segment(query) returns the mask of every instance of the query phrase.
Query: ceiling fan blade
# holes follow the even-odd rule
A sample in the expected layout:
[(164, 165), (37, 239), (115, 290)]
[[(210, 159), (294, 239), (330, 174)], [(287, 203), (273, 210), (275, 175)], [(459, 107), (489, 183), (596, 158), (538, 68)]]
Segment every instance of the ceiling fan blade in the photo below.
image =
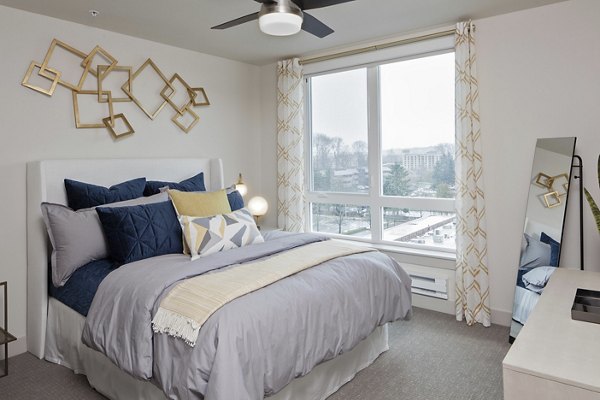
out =
[(320, 38), (324, 38), (335, 31), (308, 13), (304, 12), (304, 16), (303, 20), (302, 29), (303, 30), (312, 34)]
[(355, 0), (292, 0), (303, 10), (308, 10), (326, 7), (344, 3), (350, 2)]
[(233, 27), (244, 23), (247, 22), (258, 19), (258, 17), (259, 13), (257, 12), (229, 21), (224, 23), (213, 27), (210, 29), (225, 29)]

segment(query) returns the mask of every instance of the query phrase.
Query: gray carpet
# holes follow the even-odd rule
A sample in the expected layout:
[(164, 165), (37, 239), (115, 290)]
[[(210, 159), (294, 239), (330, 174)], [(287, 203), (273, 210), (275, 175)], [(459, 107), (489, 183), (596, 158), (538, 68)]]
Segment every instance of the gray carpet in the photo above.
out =
[[(501, 362), (509, 348), (508, 339), (508, 328), (496, 326), (487, 329), (480, 326), (468, 327), (463, 323), (456, 322), (452, 316), (431, 311), (415, 308), (413, 320), (392, 324), (390, 331), (390, 350), (378, 358), (374, 364), (362, 371), (350, 382), (327, 400), (399, 400), (403, 399), (444, 400), (501, 400), (503, 396)], [(84, 376), (74, 374), (66, 368), (40, 360), (29, 354), (23, 354), (9, 359), (9, 376), (0, 379), (0, 398), (13, 400), (40, 399), (81, 400), (106, 399), (91, 389)]]

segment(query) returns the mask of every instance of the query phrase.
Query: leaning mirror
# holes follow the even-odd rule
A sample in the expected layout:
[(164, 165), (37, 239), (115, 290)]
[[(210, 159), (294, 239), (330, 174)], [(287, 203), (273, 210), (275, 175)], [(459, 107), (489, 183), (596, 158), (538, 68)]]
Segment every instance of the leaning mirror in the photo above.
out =
[(538, 139), (534, 155), (522, 240), (510, 333), (510, 343), (514, 340), (524, 325), (542, 293), (547, 282), (554, 271), (559, 265), (563, 230), (576, 137)]

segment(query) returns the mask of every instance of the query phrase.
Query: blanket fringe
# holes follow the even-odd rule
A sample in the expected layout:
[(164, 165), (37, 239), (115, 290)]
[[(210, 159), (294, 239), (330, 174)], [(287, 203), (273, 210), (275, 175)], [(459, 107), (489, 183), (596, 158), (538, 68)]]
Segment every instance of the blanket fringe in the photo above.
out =
[(192, 319), (163, 308), (159, 308), (152, 322), (154, 333), (165, 333), (171, 336), (183, 339), (189, 346), (194, 347), (196, 343), (201, 325)]

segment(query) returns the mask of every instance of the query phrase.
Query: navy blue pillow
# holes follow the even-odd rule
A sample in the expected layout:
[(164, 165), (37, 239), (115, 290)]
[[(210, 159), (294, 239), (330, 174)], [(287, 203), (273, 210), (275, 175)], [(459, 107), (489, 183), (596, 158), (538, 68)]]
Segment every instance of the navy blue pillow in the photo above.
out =
[(231, 208), (232, 212), (238, 210), (242, 208), (244, 208), (244, 202), (243, 198), (239, 192), (239, 191), (235, 190), (230, 193), (227, 193), (228, 200)]
[(112, 258), (121, 263), (128, 263), (143, 259), (166, 254), (183, 253), (182, 232), (175, 210), (171, 201), (137, 206), (111, 208), (101, 207), (96, 208), (106, 237), (110, 254)]
[(202, 172), (192, 177), (178, 183), (174, 182), (152, 181), (147, 181), (144, 191), (144, 196), (150, 196), (159, 193), (161, 188), (169, 186), (169, 189), (177, 190), (185, 192), (206, 191), (206, 188), (204, 182), (204, 174)]
[(551, 248), (550, 266), (558, 267), (559, 261), (560, 247), (560, 243), (553, 239), (549, 236), (543, 232), (542, 232), (540, 236), (540, 242), (548, 244), (552, 247)]
[(68, 179), (64, 179), (65, 188), (69, 207), (76, 210), (93, 207), (105, 204), (133, 199), (143, 196), (146, 180), (144, 177), (135, 179), (114, 185), (109, 188)]

